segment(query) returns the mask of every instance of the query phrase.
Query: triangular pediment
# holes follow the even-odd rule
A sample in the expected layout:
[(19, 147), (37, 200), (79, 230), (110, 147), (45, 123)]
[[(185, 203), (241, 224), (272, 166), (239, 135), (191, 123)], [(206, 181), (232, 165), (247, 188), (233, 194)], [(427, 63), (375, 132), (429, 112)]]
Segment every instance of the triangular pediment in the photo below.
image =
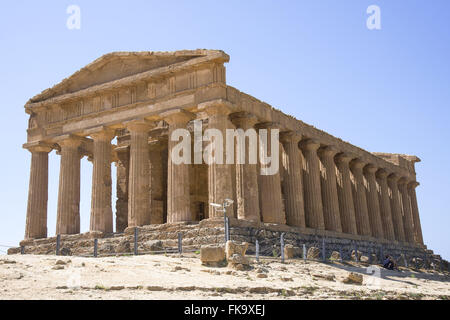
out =
[(188, 50), (169, 52), (152, 52), (148, 51), (140, 52), (115, 52), (106, 54), (89, 64), (51, 88), (45, 90), (31, 99), (30, 102), (39, 102), (62, 95), (72, 93), (94, 86), (121, 79), (130, 76), (144, 72), (185, 62), (199, 57), (216, 56), (219, 52), (227, 59), (227, 55), (221, 51), (215, 50), (202, 50)]

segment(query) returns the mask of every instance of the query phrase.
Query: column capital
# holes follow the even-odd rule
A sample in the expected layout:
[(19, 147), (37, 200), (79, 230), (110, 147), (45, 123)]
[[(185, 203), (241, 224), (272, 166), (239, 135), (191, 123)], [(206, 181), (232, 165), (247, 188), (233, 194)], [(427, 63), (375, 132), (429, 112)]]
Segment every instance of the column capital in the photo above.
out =
[(329, 157), (334, 157), (339, 151), (336, 147), (332, 146), (325, 146), (318, 149), (318, 154), (322, 156)]
[(398, 181), (400, 178), (400, 176), (399, 175), (395, 173), (390, 173), (392, 174), (388, 175), (388, 180), (391, 182), (398, 183)]
[(86, 133), (90, 136), (95, 140), (106, 141), (110, 141), (114, 138), (115, 134), (115, 130), (112, 129), (107, 127), (101, 126), (103, 127), (99, 127), (88, 130)]
[(374, 165), (370, 163), (368, 164), (364, 167), (364, 172), (370, 174), (375, 174), (376, 172), (379, 168)]
[(26, 149), (32, 153), (37, 152), (49, 153), (50, 152), (53, 150), (53, 147), (49, 144), (42, 142), (36, 142), (34, 143), (29, 143), (23, 144), (23, 148)]
[(178, 124), (184, 124), (194, 119), (195, 119), (195, 114), (194, 114), (183, 109), (173, 109), (175, 110), (170, 110), (165, 112), (161, 114), (161, 116), (169, 125)]
[(272, 122), (268, 121), (270, 122), (262, 122), (255, 125), (256, 128), (259, 129), (278, 129), (280, 128), (280, 124), (276, 122)]
[(335, 158), (336, 162), (339, 163), (348, 163), (357, 156), (354, 155), (354, 154), (346, 152), (341, 152), (343, 153), (338, 153)]
[(258, 118), (254, 115), (250, 113), (246, 112), (237, 112), (239, 113), (235, 113), (231, 114), (231, 120), (234, 125), (238, 128), (240, 128), (246, 130), (250, 128), (253, 128), (258, 122)]
[(216, 99), (218, 100), (209, 101), (202, 103), (201, 102), (198, 106), (198, 110), (201, 111), (205, 111), (209, 116), (216, 115), (228, 115), (237, 109), (236, 105), (226, 100), (220, 99)]
[(85, 138), (79, 136), (73, 135), (65, 135), (56, 138), (55, 141), (60, 147), (67, 147), (78, 148), (85, 140)]
[(355, 158), (357, 159), (353, 159), (350, 163), (350, 165), (352, 168), (359, 169), (364, 169), (362, 168), (366, 165), (366, 161), (365, 163), (362, 159), (358, 158)]
[(398, 179), (398, 183), (399, 187), (401, 185), (406, 185), (408, 181), (406, 177), (400, 177), (399, 181)]
[(305, 150), (312, 151), (317, 151), (318, 148), (319, 150), (320, 144), (317, 140), (311, 139), (308, 139), (300, 141), (299, 146), (301, 148)]
[(380, 168), (376, 173), (376, 177), (378, 178), (385, 179), (389, 176), (389, 172), (383, 168)]
[(302, 138), (303, 137), (301, 134), (294, 131), (285, 131), (280, 133), (280, 141), (284, 143), (291, 142), (298, 144)]
[(413, 189), (420, 185), (420, 183), (416, 181), (413, 181), (408, 183), (408, 187), (411, 189)]
[(135, 120), (132, 120), (124, 122), (125, 127), (130, 131), (141, 132), (147, 132), (151, 130), (155, 126), (154, 122), (149, 121), (145, 119), (139, 119)]

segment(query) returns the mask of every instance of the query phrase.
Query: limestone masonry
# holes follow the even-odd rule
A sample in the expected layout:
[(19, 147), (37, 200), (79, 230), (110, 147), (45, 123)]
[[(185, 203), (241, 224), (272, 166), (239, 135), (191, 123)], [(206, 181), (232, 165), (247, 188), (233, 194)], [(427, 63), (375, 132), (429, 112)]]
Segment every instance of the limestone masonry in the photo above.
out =
[[(36, 239), (47, 238), (48, 155), (53, 149), (61, 156), (56, 233), (62, 235), (80, 234), (80, 161), (84, 156), (93, 163), (90, 233), (105, 239), (113, 232), (114, 213), (117, 234), (142, 226), (192, 224), (203, 220), (216, 221), (221, 217), (208, 203), (221, 203), (225, 198), (234, 199), (234, 204), (228, 213), (235, 227), (241, 222), (256, 229), (276, 228), (300, 235), (324, 235), (338, 239), (348, 239), (425, 250), (416, 196), (417, 179), (414, 166), (419, 157), (401, 154), (371, 153), (306, 124), (226, 84), (225, 64), (230, 56), (219, 50), (186, 50), (173, 52), (117, 52), (104, 55), (60, 83), (29, 100), (25, 106), (29, 119), (27, 142), (22, 146), (31, 152), (31, 168), (24, 245), (31, 246), (40, 242)], [(280, 171), (277, 175), (262, 176), (255, 164), (188, 164), (175, 165), (170, 160), (170, 150), (176, 143), (167, 138), (176, 128), (192, 129), (194, 119), (203, 121), (203, 128), (217, 128), (225, 135), (226, 128), (255, 128), (280, 129)], [(111, 162), (117, 166), (116, 213), (112, 212)], [(117, 136), (117, 146), (111, 143)]]

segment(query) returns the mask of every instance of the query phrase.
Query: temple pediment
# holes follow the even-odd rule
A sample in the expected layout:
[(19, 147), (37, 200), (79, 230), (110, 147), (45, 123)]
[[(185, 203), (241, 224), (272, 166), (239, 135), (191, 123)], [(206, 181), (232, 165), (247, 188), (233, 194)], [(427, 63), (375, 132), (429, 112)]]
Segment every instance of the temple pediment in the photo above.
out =
[(158, 69), (179, 65), (184, 63), (189, 64), (190, 62), (195, 63), (195, 58), (204, 58), (201, 62), (217, 60), (228, 61), (229, 57), (223, 51), (215, 50), (202, 50), (186, 50), (170, 52), (153, 52), (149, 51), (139, 52), (115, 52), (106, 54), (89, 64), (54, 86), (33, 97), (29, 102), (33, 103), (42, 101), (62, 95), (73, 93), (90, 87), (103, 84), (145, 72)]

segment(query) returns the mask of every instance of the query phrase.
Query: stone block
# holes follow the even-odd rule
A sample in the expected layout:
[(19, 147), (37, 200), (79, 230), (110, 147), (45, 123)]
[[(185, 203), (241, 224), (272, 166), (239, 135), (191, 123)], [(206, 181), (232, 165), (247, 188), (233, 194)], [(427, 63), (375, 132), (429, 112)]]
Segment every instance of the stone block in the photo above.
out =
[(307, 259), (314, 260), (320, 259), (320, 249), (316, 247), (310, 247), (308, 250), (307, 255)]
[(227, 260), (235, 254), (238, 254), (242, 256), (245, 256), (246, 250), (248, 249), (249, 243), (245, 242), (241, 243), (239, 243), (235, 241), (227, 241), (225, 249), (226, 256)]
[(206, 245), (201, 247), (200, 253), (200, 257), (202, 264), (210, 266), (219, 266), (224, 263), (225, 259), (225, 249), (223, 246), (213, 245)]

